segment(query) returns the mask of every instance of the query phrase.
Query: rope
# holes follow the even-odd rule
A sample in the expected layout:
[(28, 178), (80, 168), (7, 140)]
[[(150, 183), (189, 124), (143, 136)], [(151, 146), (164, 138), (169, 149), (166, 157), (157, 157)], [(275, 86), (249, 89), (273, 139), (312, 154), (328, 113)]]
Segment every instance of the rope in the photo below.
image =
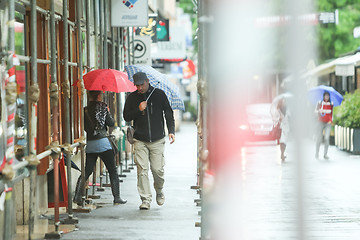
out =
[(68, 143), (66, 143), (61, 146), (62, 151), (63, 151), (68, 155), (72, 155), (74, 148), (70, 146), (72, 145)]
[(8, 105), (13, 104), (17, 101), (16, 100), (17, 96), (16, 85), (17, 87), (16, 82), (8, 82), (5, 88), (6, 90), (6, 101)]
[(208, 157), (209, 153), (208, 150), (204, 149), (206, 150), (201, 150), (200, 155), (200, 160), (203, 162), (207, 162)]
[(60, 154), (61, 154), (61, 150), (59, 144), (59, 142), (57, 141), (53, 141), (55, 142), (51, 142), (50, 145), (49, 145), (44, 149), (49, 150), (53, 151), (52, 152), (50, 156), (51, 156), (53, 160), (57, 158), (59, 158)]
[(62, 93), (64, 96), (64, 98), (70, 98), (70, 85), (69, 81), (66, 81), (62, 83)]
[(79, 144), (80, 142), (80, 147), (85, 147), (86, 145), (86, 143), (85, 136), (81, 136), (78, 140)]
[(40, 164), (40, 160), (38, 159), (36, 155), (32, 154), (29, 155), (25, 157), (25, 160), (28, 161), (29, 165), (32, 166), (38, 166), (36, 165)]
[(81, 96), (84, 96), (85, 94), (85, 89), (84, 82), (82, 79), (80, 82), (80, 86)]
[(30, 86), (29, 91), (29, 99), (31, 103), (37, 103), (39, 99), (40, 92), (39, 87), (37, 83), (34, 83)]
[(207, 99), (207, 85), (205, 81), (201, 80), (197, 82), (197, 86), (198, 92), (201, 98), (202, 97), (203, 99)]
[(10, 163), (6, 162), (4, 168), (3, 168), (1, 173), (2, 173), (3, 178), (5, 178), (7, 180), (11, 180), (14, 176), (14, 174), (15, 176), (14, 171)]
[(59, 92), (58, 84), (56, 82), (52, 82), (50, 85), (50, 97), (53, 101), (54, 106), (58, 106)]

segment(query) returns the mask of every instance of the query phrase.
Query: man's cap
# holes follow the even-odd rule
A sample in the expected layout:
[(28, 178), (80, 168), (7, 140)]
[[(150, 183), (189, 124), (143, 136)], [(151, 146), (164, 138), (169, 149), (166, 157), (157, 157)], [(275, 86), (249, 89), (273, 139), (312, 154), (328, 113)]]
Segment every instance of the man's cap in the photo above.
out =
[(133, 75), (134, 85), (141, 85), (146, 81), (144, 80), (148, 79), (145, 73), (143, 72), (138, 72)]

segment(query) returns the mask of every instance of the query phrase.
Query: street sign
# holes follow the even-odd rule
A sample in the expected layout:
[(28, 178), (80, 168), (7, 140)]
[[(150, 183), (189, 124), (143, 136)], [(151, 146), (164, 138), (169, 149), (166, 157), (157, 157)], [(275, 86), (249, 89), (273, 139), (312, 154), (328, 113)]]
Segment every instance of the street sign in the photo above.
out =
[(336, 65), (335, 68), (335, 75), (338, 76), (354, 76), (355, 72), (355, 68), (353, 64), (348, 64), (346, 65)]
[[(314, 13), (304, 14), (296, 17), (296, 20), (300, 22), (302, 24), (309, 25), (326, 24), (333, 23), (338, 24), (339, 21), (338, 10), (333, 11), (335, 12), (328, 12)], [(260, 17), (255, 20), (256, 26), (261, 27), (277, 27), (289, 25), (294, 19), (294, 17), (290, 15), (286, 15), (282, 16), (278, 15), (279, 16), (268, 16)]]
[(319, 23), (324, 24), (333, 23), (338, 24), (338, 10), (333, 11), (335, 12), (323, 12), (319, 13), (319, 18), (318, 16), (319, 22)]
[(170, 30), (170, 41), (159, 41), (152, 46), (152, 51), (151, 55), (153, 59), (181, 59), (186, 57), (186, 50), (185, 31), (183, 27), (171, 27)]
[(147, 26), (148, 16), (148, 0), (142, 0), (140, 1), (136, 0), (111, 0), (111, 27), (128, 27)]
[[(130, 50), (131, 56), (134, 56), (134, 64), (139, 64), (150, 65), (150, 67), (152, 63), (151, 56), (150, 48), (151, 44), (151, 37), (149, 36), (135, 36), (135, 40), (130, 42)], [(132, 49), (133, 45), (134, 47), (134, 52)]]

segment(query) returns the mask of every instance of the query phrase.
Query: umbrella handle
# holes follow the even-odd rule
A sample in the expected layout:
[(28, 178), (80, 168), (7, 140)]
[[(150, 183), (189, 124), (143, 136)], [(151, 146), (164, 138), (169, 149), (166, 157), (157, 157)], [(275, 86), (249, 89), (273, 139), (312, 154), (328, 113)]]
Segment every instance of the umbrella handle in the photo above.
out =
[(147, 102), (150, 97), (154, 91), (155, 89), (155, 87), (146, 99), (145, 101)]
[[(147, 102), (150, 97), (156, 88), (155, 85), (152, 91), (149, 95), (145, 101)], [(157, 85), (160, 83), (158, 80)]]

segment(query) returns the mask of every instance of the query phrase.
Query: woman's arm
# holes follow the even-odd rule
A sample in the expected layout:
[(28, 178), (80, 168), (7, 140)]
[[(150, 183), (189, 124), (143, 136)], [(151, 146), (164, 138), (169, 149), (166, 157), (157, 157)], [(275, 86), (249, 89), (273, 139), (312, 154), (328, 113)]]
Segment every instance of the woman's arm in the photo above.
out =
[(105, 122), (106, 125), (110, 127), (113, 127), (115, 124), (115, 122), (109, 111), (107, 111)]

